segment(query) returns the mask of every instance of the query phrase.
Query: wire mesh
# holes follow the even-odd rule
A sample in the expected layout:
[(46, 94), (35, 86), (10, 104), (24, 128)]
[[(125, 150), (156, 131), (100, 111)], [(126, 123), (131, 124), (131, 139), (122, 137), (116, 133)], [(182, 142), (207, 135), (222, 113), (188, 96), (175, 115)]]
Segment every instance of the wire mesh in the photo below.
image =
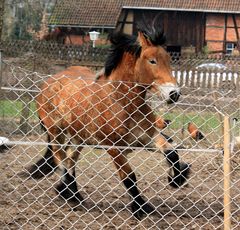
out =
[[(170, 145), (177, 150), (181, 161), (191, 165), (191, 174), (183, 186), (176, 188), (169, 186), (168, 176), (170, 168), (163, 153), (156, 146), (152, 145), (153, 137), (148, 137), (141, 147), (133, 141), (145, 137), (146, 130), (141, 125), (141, 120), (128, 131), (133, 135), (132, 140), (128, 139), (125, 144), (121, 142), (108, 144), (96, 140), (95, 133), (90, 135), (89, 140), (81, 143), (72, 140), (69, 134), (64, 133), (66, 141), (60, 144), (52, 143), (52, 146), (57, 145), (70, 156), (71, 151), (82, 146), (81, 156), (76, 165), (76, 178), (78, 189), (84, 198), (85, 206), (76, 206), (72, 203), (60, 198), (56, 193), (56, 188), (59, 182), (67, 174), (61, 174), (60, 169), (56, 170), (53, 175), (37, 179), (30, 178), (33, 175), (23, 176), (27, 168), (42, 157), (48, 145), (45, 131), (41, 129), (37, 111), (36, 98), (41, 90), (40, 86), (43, 81), (50, 77), (15, 66), (9, 65), (9, 75), (3, 75), (3, 83), (1, 91), (0, 121), (0, 136), (8, 138), (7, 148), (0, 156), (1, 177), (0, 182), (0, 207), (1, 213), (0, 222), (4, 229), (123, 229), (223, 229), (223, 179), (223, 115), (229, 115), (231, 120), (231, 161), (232, 171), (231, 175), (232, 229), (238, 229), (240, 221), (239, 202), (240, 204), (239, 155), (240, 105), (240, 97), (234, 90), (223, 91), (212, 88), (191, 87), (183, 88), (180, 100), (176, 103), (168, 105), (157, 95), (149, 91), (146, 97), (146, 102), (154, 111), (159, 121), (157, 125), (158, 135), (165, 135), (169, 142), (173, 141)], [(129, 151), (128, 159), (133, 170), (136, 174), (138, 186), (145, 200), (154, 206), (155, 212), (151, 214), (146, 214), (142, 220), (137, 220), (131, 211), (130, 205), (132, 202), (114, 166), (112, 158), (105, 152), (114, 146), (122, 153)], [(103, 83), (96, 83), (100, 91), (112, 84), (107, 81)], [(72, 111), (69, 107), (67, 111), (63, 111), (60, 117), (69, 115)], [(121, 87), (129, 87), (128, 83), (121, 82)], [(115, 121), (121, 126), (126, 120), (120, 120)], [(98, 131), (103, 127), (99, 124), (94, 124)], [(84, 101), (79, 101), (75, 103), (79, 108)], [(108, 134), (115, 134), (118, 125)], [(106, 110), (110, 109), (110, 105), (104, 105)], [(150, 115), (142, 113), (143, 119)], [(113, 111), (118, 115), (124, 111)], [(128, 114), (127, 119), (135, 114)], [(88, 110), (81, 108), (87, 114)], [(121, 99), (126, 95), (119, 95)], [(153, 122), (150, 127), (156, 126)], [(117, 87), (112, 91), (116, 93)], [(107, 98), (113, 96), (106, 94)], [(98, 103), (104, 103), (103, 99)]]

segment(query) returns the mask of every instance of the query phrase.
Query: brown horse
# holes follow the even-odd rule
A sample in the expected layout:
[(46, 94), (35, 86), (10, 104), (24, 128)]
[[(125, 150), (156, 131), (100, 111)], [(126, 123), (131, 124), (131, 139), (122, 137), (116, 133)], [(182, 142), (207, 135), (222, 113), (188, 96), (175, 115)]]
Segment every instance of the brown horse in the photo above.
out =
[[(56, 189), (60, 196), (69, 201), (81, 204), (84, 200), (78, 191), (75, 175), (75, 166), (81, 151), (84, 145), (104, 146), (112, 158), (121, 179), (133, 201), (131, 206), (134, 216), (140, 219), (145, 214), (153, 212), (154, 208), (143, 199), (138, 189), (136, 177), (129, 164), (126, 155), (135, 147), (153, 147), (164, 153), (173, 173), (169, 178), (170, 185), (177, 187), (184, 183), (189, 172), (189, 165), (179, 162), (179, 156), (174, 148), (156, 128), (155, 123), (156, 119), (154, 113), (146, 101), (146, 94), (149, 89), (158, 94), (160, 99), (172, 104), (178, 100), (181, 91), (171, 73), (169, 56), (161, 46), (164, 42), (164, 34), (156, 22), (147, 27), (139, 25), (138, 37), (117, 33), (112, 34), (110, 40), (112, 44), (105, 66), (104, 72), (95, 79), (95, 74), (86, 67), (71, 67), (64, 71), (51, 77), (44, 82), (37, 100), (38, 113), (41, 121), (47, 132), (49, 144), (45, 156), (29, 169), (31, 176), (37, 178), (49, 175), (58, 167), (62, 172), (61, 180)], [(70, 144), (74, 144), (71, 154), (67, 154), (69, 147), (64, 148), (66, 135), (70, 136)], [(119, 146), (125, 147), (123, 151)]]

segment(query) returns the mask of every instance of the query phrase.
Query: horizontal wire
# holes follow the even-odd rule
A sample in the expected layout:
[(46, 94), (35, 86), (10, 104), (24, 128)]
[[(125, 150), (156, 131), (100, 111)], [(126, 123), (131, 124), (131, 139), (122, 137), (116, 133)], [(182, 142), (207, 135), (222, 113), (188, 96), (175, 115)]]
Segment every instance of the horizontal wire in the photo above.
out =
[[(95, 145), (81, 144), (77, 145), (73, 144), (58, 144), (52, 143), (42, 142), (38, 142), (20, 141), (9, 141), (8, 140), (7, 145), (11, 146), (16, 145), (22, 145), (27, 146), (25, 145), (37, 146), (41, 145), (44, 146), (48, 146), (48, 145), (65, 147), (67, 145), (67, 146), (76, 147), (86, 147), (102, 149), (110, 149), (115, 148), (125, 150), (135, 150), (150, 151), (152, 152), (157, 151), (161, 151), (157, 148), (145, 147), (124, 146), (120, 146), (114, 145), (111, 146), (107, 145)], [(222, 150), (220, 149), (216, 149), (190, 148), (189, 149), (185, 148), (175, 148), (179, 151), (196, 152), (202, 151), (201, 152), (205, 151), (203, 152), (208, 153), (212, 153), (217, 152), (222, 153)]]
[[(179, 106), (183, 105), (187, 106), (202, 107), (209, 108), (213, 108), (219, 113), (224, 116), (224, 115), (216, 106), (212, 105), (206, 105), (192, 104), (188, 103), (176, 102), (175, 105), (176, 106), (180, 105)], [(35, 93), (39, 93), (42, 91), (38, 90), (34, 90), (21, 88), (11, 87), (1, 87), (2, 90), (14, 91), (27, 92)], [(147, 101), (151, 102), (152, 103), (156, 103), (160, 104), (156, 106), (159, 106), (164, 104), (164, 102), (160, 103), (159, 102), (159, 101), (147, 99)]]
[(2, 90), (15, 91), (30, 92), (38, 93), (42, 91), (39, 90), (34, 90), (22, 88), (10, 87), (1, 87)]

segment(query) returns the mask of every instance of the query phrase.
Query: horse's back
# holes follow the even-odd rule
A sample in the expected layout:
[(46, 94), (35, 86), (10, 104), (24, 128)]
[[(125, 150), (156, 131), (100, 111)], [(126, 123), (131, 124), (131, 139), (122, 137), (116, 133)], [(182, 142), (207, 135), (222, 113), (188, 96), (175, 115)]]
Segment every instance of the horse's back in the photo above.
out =
[(54, 79), (57, 79), (62, 76), (75, 77), (80, 77), (85, 78), (94, 79), (95, 75), (95, 74), (92, 70), (87, 67), (81, 66), (71, 66), (66, 69), (54, 75), (53, 76)]
[(95, 80), (95, 73), (87, 67), (77, 66), (72, 66), (50, 77), (42, 84), (40, 92), (36, 99), (38, 110), (38, 112), (40, 119), (45, 120), (44, 122), (46, 126), (51, 126), (55, 122), (53, 118), (61, 117), (62, 118), (65, 113), (71, 109), (66, 107), (67, 103), (69, 107), (69, 99), (74, 101), (74, 97), (82, 91), (86, 91), (87, 86), (92, 84)]
[[(94, 107), (95, 115), (97, 117), (97, 107), (102, 107), (98, 110), (106, 110), (106, 106), (100, 105), (101, 100), (106, 101), (106, 104), (109, 104), (109, 100), (108, 95), (106, 91), (106, 87), (109, 87), (105, 83), (105, 81), (96, 80), (96, 74), (87, 67), (75, 66), (71, 66), (65, 70), (58, 73), (52, 76), (45, 81), (42, 86), (40, 94), (38, 95), (36, 99), (38, 110), (38, 114), (40, 118), (43, 122), (46, 128), (56, 125), (64, 127), (73, 122), (74, 116), (76, 115), (80, 117), (85, 113), (87, 117), (87, 112), (90, 107)], [(81, 109), (78, 109), (80, 104)]]

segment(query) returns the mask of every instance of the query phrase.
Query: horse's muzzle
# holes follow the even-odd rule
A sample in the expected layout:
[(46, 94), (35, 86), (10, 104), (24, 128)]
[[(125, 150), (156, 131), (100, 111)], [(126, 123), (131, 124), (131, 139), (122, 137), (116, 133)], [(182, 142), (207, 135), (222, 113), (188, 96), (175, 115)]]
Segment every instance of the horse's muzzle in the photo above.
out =
[(180, 96), (180, 92), (173, 90), (175, 91), (171, 91), (169, 94), (169, 101), (168, 99), (167, 103), (170, 104), (177, 102)]

